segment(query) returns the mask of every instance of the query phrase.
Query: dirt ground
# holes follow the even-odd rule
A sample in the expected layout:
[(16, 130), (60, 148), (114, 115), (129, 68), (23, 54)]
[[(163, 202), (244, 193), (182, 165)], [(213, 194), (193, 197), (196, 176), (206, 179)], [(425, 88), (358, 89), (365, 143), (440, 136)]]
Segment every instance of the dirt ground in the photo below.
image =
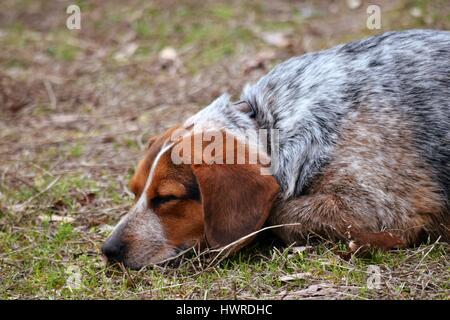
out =
[[(130, 207), (132, 200), (127, 184), (148, 138), (181, 121), (205, 106), (220, 94), (228, 91), (236, 100), (245, 83), (256, 80), (282, 59), (387, 31), (411, 28), (450, 29), (450, 3), (445, 0), (428, 1), (422, 0), (369, 1), (381, 8), (382, 29), (372, 30), (366, 28), (368, 1), (181, 1), (99, 1), (62, 1), (2, 0), (0, 9), (0, 299), (27, 298), (126, 298), (164, 299), (169, 298), (310, 299), (314, 298), (351, 299), (389, 298), (394, 299), (448, 299), (450, 295), (449, 245), (431, 242), (417, 248), (386, 253), (374, 252), (368, 257), (344, 259), (339, 254), (346, 244), (325, 244), (311, 248), (277, 248), (254, 246), (236, 256), (208, 267), (202, 259), (187, 259), (177, 267), (149, 267), (139, 272), (104, 266), (99, 255), (99, 248), (114, 224)], [(81, 7), (81, 30), (66, 29), (66, 7), (74, 2)], [(371, 265), (379, 266), (382, 275), (381, 286), (374, 289), (367, 286)]]

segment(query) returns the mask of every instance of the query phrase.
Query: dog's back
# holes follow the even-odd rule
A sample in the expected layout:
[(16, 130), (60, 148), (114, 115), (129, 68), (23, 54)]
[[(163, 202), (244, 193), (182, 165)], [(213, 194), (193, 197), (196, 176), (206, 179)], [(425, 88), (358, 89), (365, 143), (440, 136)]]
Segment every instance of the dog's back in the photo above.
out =
[(440, 232), (449, 235), (450, 152), (450, 32), (422, 30), (392, 32), (336, 47), (328, 50), (291, 59), (277, 66), (257, 83), (245, 89), (242, 98), (255, 107), (257, 124), (263, 128), (280, 129), (279, 164), (274, 173), (283, 190), (285, 200), (273, 216), (272, 223), (302, 222), (305, 227), (286, 229), (281, 232), (289, 240), (294, 240), (308, 231), (343, 234), (348, 225), (367, 231), (391, 230), (402, 235), (406, 242), (414, 242), (423, 230), (433, 232), (440, 228)]

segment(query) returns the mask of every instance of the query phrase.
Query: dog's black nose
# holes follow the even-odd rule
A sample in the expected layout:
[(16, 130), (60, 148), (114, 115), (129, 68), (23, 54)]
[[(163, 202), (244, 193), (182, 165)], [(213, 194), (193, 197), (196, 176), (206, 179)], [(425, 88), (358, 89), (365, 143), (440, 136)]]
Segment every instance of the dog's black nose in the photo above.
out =
[(111, 237), (104, 243), (101, 249), (102, 253), (106, 256), (109, 262), (122, 262), (125, 256), (126, 249), (126, 245), (117, 237)]

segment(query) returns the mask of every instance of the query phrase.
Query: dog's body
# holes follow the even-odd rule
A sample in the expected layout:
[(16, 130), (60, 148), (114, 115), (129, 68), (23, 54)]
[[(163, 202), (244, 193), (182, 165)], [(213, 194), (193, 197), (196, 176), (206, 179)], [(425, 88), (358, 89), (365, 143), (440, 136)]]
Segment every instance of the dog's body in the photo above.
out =
[[(279, 236), (288, 243), (301, 241), (310, 233), (336, 238), (343, 238), (350, 227), (359, 232), (371, 232), (388, 231), (398, 237), (404, 245), (416, 243), (424, 235), (442, 236), (447, 241), (450, 236), (450, 32), (417, 30), (401, 32), (392, 32), (330, 49), (293, 58), (279, 65), (255, 84), (246, 87), (241, 96), (246, 108), (235, 108), (226, 94), (186, 121), (184, 127), (189, 128), (194, 125), (213, 126), (217, 129), (230, 131), (237, 137), (248, 131), (263, 129), (279, 129), (278, 160), (273, 173), (281, 191), (265, 221), (270, 224), (300, 223), (298, 225), (276, 229)], [(202, 183), (194, 169), (204, 202)]]

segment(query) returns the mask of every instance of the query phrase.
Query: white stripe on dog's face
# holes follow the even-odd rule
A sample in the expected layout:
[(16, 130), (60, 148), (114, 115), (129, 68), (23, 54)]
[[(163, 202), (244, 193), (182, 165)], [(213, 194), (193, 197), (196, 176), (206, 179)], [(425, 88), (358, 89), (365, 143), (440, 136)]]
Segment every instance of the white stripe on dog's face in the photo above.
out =
[(148, 209), (147, 192), (151, 184), (155, 174), (156, 168), (160, 159), (164, 153), (168, 151), (173, 145), (171, 142), (170, 144), (163, 146), (158, 154), (155, 159), (149, 171), (149, 175), (148, 176), (143, 190), (138, 200), (128, 214), (122, 217), (118, 224), (115, 227), (113, 232), (119, 229), (129, 218), (131, 216), (135, 214), (142, 213)]
[(140, 196), (140, 197), (135, 206), (135, 210), (139, 212), (142, 211), (146, 210), (148, 208), (147, 197), (146, 195), (149, 188), (152, 182), (153, 178), (155, 174), (156, 168), (160, 159), (164, 153), (168, 151), (172, 146), (173, 144), (171, 143), (163, 147), (155, 159), (152, 165), (143, 191)]

